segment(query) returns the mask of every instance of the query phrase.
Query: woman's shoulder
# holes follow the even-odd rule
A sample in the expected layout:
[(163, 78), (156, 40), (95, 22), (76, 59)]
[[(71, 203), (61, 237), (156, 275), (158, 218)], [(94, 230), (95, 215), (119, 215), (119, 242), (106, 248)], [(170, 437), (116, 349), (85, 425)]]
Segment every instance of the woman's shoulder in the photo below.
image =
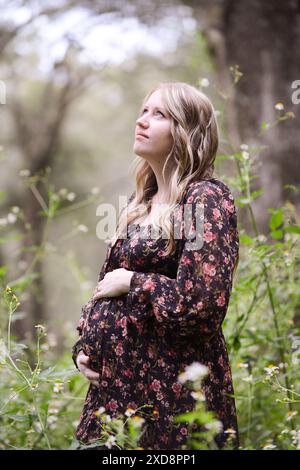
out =
[(210, 179), (194, 181), (189, 184), (186, 189), (186, 199), (188, 198), (193, 199), (198, 196), (207, 195), (213, 195), (223, 197), (228, 197), (233, 200), (233, 196), (231, 190), (227, 184), (223, 181), (217, 178), (210, 178)]

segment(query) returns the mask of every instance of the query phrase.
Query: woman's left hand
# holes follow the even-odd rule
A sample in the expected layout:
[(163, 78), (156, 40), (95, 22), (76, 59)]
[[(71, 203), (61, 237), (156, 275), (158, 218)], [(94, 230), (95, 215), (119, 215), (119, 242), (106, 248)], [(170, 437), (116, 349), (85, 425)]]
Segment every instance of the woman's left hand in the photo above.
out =
[(96, 289), (93, 295), (93, 301), (102, 297), (116, 297), (126, 293), (129, 291), (131, 278), (133, 274), (133, 271), (130, 271), (124, 268), (119, 268), (107, 273), (102, 280), (98, 282)]

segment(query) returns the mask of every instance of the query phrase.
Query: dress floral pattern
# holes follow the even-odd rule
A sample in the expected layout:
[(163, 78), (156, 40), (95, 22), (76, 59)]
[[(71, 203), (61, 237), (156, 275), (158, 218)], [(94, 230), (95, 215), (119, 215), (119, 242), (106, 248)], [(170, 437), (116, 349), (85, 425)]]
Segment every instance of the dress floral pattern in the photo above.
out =
[[(112, 418), (123, 412), (128, 408), (135, 409), (145, 404), (150, 405), (149, 411), (144, 410), (144, 432), (138, 444), (145, 449), (178, 449), (186, 442), (188, 431), (187, 423), (173, 423), (174, 415), (193, 410), (195, 401), (186, 385), (178, 381), (178, 375), (195, 360), (207, 366), (209, 373), (202, 383), (202, 390), (205, 396), (207, 409), (215, 412), (224, 427), (214, 439), (219, 449), (223, 448), (229, 435), (233, 433), (234, 448), (239, 448), (239, 437), (231, 371), (226, 344), (222, 330), (222, 323), (226, 314), (232, 288), (234, 266), (237, 260), (239, 249), (239, 240), (236, 211), (233, 196), (228, 186), (217, 178), (189, 183), (174, 215), (175, 226), (180, 227), (181, 238), (175, 239), (176, 251), (167, 257), (164, 253), (168, 240), (162, 238), (152, 239), (145, 237), (151, 227), (134, 224), (128, 227), (128, 237), (119, 239), (109, 244), (105, 260), (98, 278), (102, 280), (106, 273), (121, 267), (133, 271), (129, 293), (116, 297), (103, 297), (95, 301), (89, 300), (84, 307), (77, 327), (79, 338), (72, 348), (72, 356), (75, 366), (78, 352), (81, 348), (91, 359), (92, 368), (100, 373), (99, 388), (90, 384), (76, 431), (76, 438), (84, 443), (100, 437), (99, 414), (95, 413), (102, 406)], [(199, 248), (191, 247), (191, 236), (197, 234), (197, 207), (203, 211), (202, 228), (203, 242)], [(187, 204), (193, 209), (188, 220), (182, 218), (182, 209)], [(188, 237), (181, 235), (186, 232), (189, 227)]]

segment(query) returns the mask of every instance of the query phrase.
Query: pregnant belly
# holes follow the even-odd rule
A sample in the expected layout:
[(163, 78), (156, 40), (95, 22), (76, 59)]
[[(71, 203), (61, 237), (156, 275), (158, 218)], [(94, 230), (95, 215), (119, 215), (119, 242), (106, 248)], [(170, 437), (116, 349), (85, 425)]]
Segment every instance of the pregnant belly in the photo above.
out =
[(90, 357), (91, 363), (91, 367), (95, 370), (100, 371), (106, 351), (110, 351), (109, 356), (113, 354), (115, 350), (127, 334), (127, 326), (128, 318), (124, 304), (125, 296), (119, 296), (119, 297), (99, 299), (91, 309), (88, 315), (82, 334), (83, 343), (86, 354)]

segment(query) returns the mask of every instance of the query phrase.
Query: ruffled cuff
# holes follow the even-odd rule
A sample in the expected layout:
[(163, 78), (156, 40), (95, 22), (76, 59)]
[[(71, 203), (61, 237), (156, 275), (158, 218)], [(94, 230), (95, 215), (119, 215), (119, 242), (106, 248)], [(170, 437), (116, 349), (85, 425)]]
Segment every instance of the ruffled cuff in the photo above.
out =
[(129, 290), (127, 294), (126, 300), (126, 304), (129, 310), (129, 317), (131, 314), (134, 319), (138, 318), (141, 319), (141, 317), (148, 316), (149, 312), (152, 308), (152, 293), (155, 289), (155, 285), (154, 274), (150, 273), (146, 273), (138, 272), (134, 271), (130, 283)]

